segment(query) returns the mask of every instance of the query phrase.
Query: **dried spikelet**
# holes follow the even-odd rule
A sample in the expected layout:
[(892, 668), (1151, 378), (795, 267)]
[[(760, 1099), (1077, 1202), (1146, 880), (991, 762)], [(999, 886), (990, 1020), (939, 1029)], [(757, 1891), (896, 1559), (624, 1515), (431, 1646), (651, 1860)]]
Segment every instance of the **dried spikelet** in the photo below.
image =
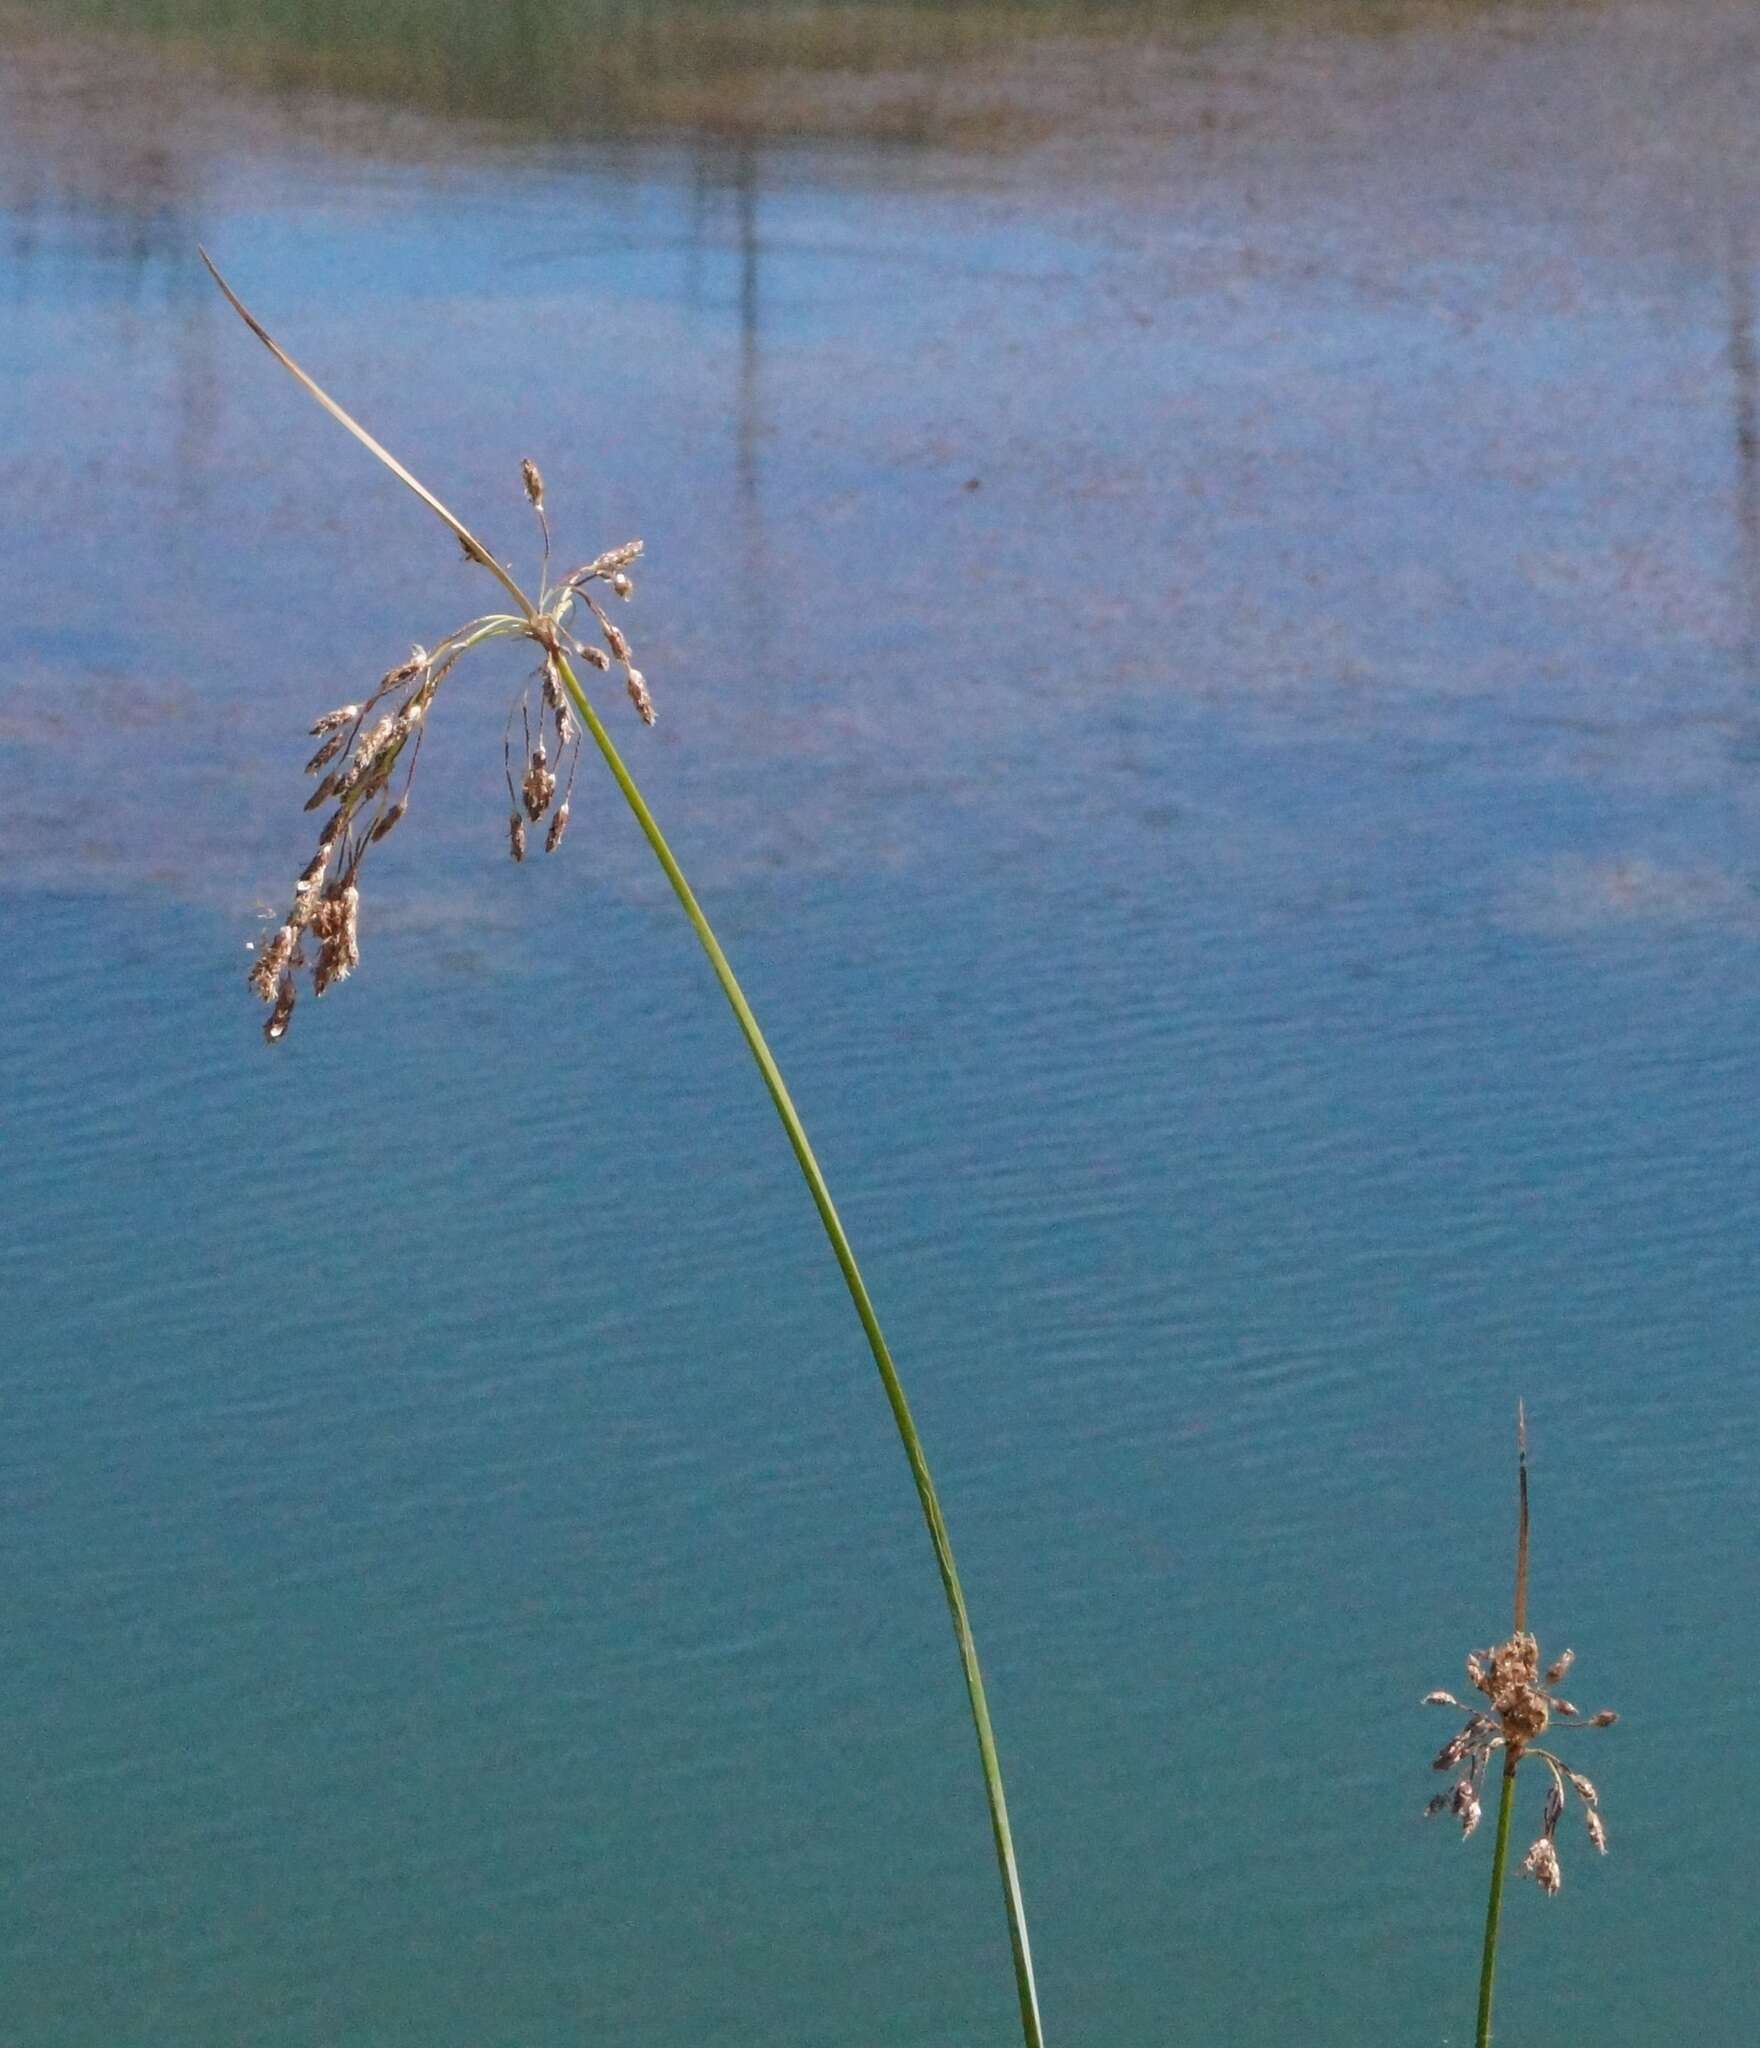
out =
[(522, 477), (527, 496), (534, 508), (542, 510), (544, 502), (544, 486), (541, 474), (537, 466), (529, 457), (522, 461)]
[(416, 646), (406, 661), (387, 671), (380, 681), (375, 696), (397, 688), (409, 681), (428, 665), (430, 657), (422, 647)]
[(517, 863), (524, 861), (526, 845), (526, 825), (523, 817), (517, 810), (510, 814), (509, 826), (510, 848), (511, 858)]
[(352, 724), (360, 715), (362, 706), (351, 702), (324, 714), (309, 728), (311, 736), (320, 736), (342, 726)]
[(1566, 1649), (1546, 1671), (1544, 1682), (1549, 1690), (1561, 1682), (1570, 1669), (1575, 1659), (1574, 1649)]
[(566, 799), (555, 809), (546, 836), (544, 849), (547, 854), (554, 853), (560, 844), (566, 831), (570, 815), (570, 804)]
[(627, 671), (627, 687), (631, 700), (645, 724), (651, 727), (656, 723), (656, 714), (642, 672), (632, 666)]
[(1442, 1690), (1436, 1690), (1427, 1694), (1421, 1703), (1426, 1706), (1440, 1705), (1458, 1709), (1461, 1703), (1451, 1694)]
[(1529, 1849), (1522, 1866), (1523, 1874), (1532, 1877), (1549, 1896), (1556, 1896), (1561, 1889), (1562, 1877), (1556, 1847), (1549, 1837), (1543, 1836)]
[(1619, 1718), (1616, 1712), (1608, 1710), (1600, 1710), (1590, 1718), (1586, 1725), (1599, 1728), (1614, 1725)]
[(346, 965), (345, 971), (358, 967), (360, 960), (359, 933), (359, 905), (360, 899), (358, 887), (351, 884), (344, 890), (342, 900), (342, 917), (338, 939)]
[(522, 794), (527, 815), (534, 824), (543, 816), (555, 794), (557, 783), (554, 773), (549, 769), (546, 751), (541, 741), (532, 750), (526, 775), (522, 784)]
[(1592, 1806), (1586, 1806), (1584, 1810), (1585, 1824), (1591, 1841), (1598, 1853), (1605, 1855), (1607, 1851), (1607, 1841), (1605, 1825), (1599, 1812)]
[(1592, 1809), (1598, 1806), (1598, 1796), (1597, 1789), (1591, 1781), (1576, 1771), (1567, 1769), (1566, 1774), (1572, 1786), (1586, 1806)]
[(560, 711), (564, 706), (564, 696), (562, 683), (553, 657), (547, 657), (542, 671), (542, 690), (544, 705), (553, 711)]
[(576, 739), (578, 730), (569, 706), (565, 702), (555, 709), (555, 724), (559, 753), (567, 749)]
[(633, 594), (633, 584), (628, 575), (619, 570), (610, 577), (610, 586), (614, 594), (621, 599), (627, 599)]
[(408, 807), (408, 798), (400, 800), (375, 822), (369, 834), (369, 844), (376, 843), (389, 835), (406, 814)]
[(610, 669), (610, 659), (604, 650), (591, 643), (577, 643), (577, 651), (580, 657), (602, 674)]
[(305, 774), (315, 774), (338, 755), (346, 743), (346, 733), (339, 730), (332, 732), (314, 753), (305, 765)]
[(334, 811), (321, 829), (318, 844), (318, 852), (327, 860), (341, 836), (347, 821), (346, 809), (340, 807)]
[(316, 787), (303, 805), (304, 811), (311, 812), (336, 795), (341, 780), (337, 773), (331, 772)]
[(283, 977), (276, 993), (274, 1007), (264, 1026), (264, 1038), (272, 1045), (285, 1036), (296, 1001), (296, 986), (290, 974)]
[(365, 782), (379, 764), (382, 756), (394, 741), (398, 720), (388, 713), (358, 740), (348, 770), (337, 786), (337, 794), (345, 798), (355, 793)]
[(326, 945), (330, 944), (340, 931), (343, 914), (341, 884), (330, 884), (313, 904), (309, 922), (314, 937)]
[(1477, 1652), (1468, 1654), (1465, 1664), (1468, 1677), (1473, 1686), (1480, 1691), (1487, 1691), (1485, 1664)]
[(640, 556), (645, 544), (637, 539), (607, 550), (571, 573), (567, 580), (568, 585), (577, 586), (594, 579), (607, 576), (631, 563)]
[(627, 665), (630, 658), (630, 648), (626, 637), (618, 627), (601, 613), (597, 613), (603, 634), (613, 657), (619, 662)]
[(1482, 1817), (1482, 1809), (1474, 1779), (1469, 1776), (1457, 1781), (1451, 1796), (1451, 1810), (1461, 1820), (1462, 1840), (1466, 1839), (1475, 1831)]
[(1485, 1746), (1494, 1723), (1485, 1715), (1474, 1713), (1462, 1729), (1454, 1735), (1433, 1760), (1432, 1768), (1438, 1770), (1452, 1769), (1472, 1751)]
[(1553, 1712), (1562, 1717), (1568, 1719), (1576, 1718), (1580, 1711), (1572, 1702), (1555, 1696), (1550, 1703)]
[(291, 922), (282, 925), (264, 945), (247, 976), (248, 985), (264, 1002), (275, 999), (278, 981), (291, 959), (298, 939), (298, 930)]

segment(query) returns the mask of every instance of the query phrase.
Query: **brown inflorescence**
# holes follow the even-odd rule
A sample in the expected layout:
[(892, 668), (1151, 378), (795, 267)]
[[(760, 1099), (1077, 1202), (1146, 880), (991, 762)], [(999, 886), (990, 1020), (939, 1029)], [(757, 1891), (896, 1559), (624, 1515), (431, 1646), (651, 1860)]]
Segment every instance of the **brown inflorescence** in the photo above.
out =
[[(1470, 1708), (1465, 1722), (1433, 1759), (1434, 1770), (1461, 1772), (1451, 1789), (1431, 1799), (1425, 1811), (1433, 1816), (1446, 1810), (1461, 1820), (1463, 1838), (1474, 1831), (1481, 1817), (1481, 1789), (1490, 1758), (1501, 1750), (1511, 1772), (1527, 1754), (1544, 1764), (1551, 1779), (1542, 1818), (1542, 1834), (1530, 1849), (1522, 1867), (1550, 1896), (1558, 1893), (1562, 1880), (1555, 1835), (1566, 1804), (1567, 1785), (1579, 1801), (1591, 1843), (1601, 1854), (1606, 1852), (1606, 1833), (1595, 1785), (1537, 1742), (1555, 1716), (1566, 1723), (1577, 1718), (1577, 1708), (1552, 1693), (1575, 1659), (1567, 1649), (1542, 1675), (1539, 1645), (1532, 1635), (1519, 1630), (1502, 1643), (1468, 1654), (1465, 1666), (1470, 1683), (1485, 1697), (1489, 1709)], [(1463, 1703), (1446, 1690), (1427, 1693), (1422, 1704), (1461, 1708)], [(1605, 1709), (1578, 1725), (1606, 1727), (1618, 1717)]]
[[(505, 764), (510, 798), (509, 849), (514, 862), (524, 861), (527, 827), (548, 819), (544, 851), (556, 852), (567, 830), (582, 744), (577, 683), (563, 674), (568, 654), (601, 673), (620, 666), (629, 696), (646, 725), (656, 720), (645, 679), (633, 663), (628, 638), (610, 621), (591, 587), (602, 583), (620, 600), (633, 594), (628, 568), (642, 553), (642, 542), (631, 541), (597, 555), (556, 585), (543, 581), (539, 601), (523, 615), (495, 613), (472, 621), (428, 651), (419, 646), (383, 676), (363, 701), (344, 703), (315, 720), (309, 731), (319, 743), (304, 767), (317, 780), (305, 810), (328, 809), (315, 850), (296, 880), (291, 909), (258, 948), (248, 977), (251, 990), (271, 1008), (264, 1035), (272, 1044), (285, 1037), (295, 1004), (297, 977), (306, 972), (318, 997), (350, 975), (360, 962), (360, 879), (364, 859), (403, 819), (426, 725), (439, 688), (463, 654), (492, 637), (521, 637), (535, 643), (543, 655), (535, 734), (529, 690), (516, 702), (525, 740), (518, 786), (512, 770), (510, 713)], [(542, 533), (546, 566), (550, 545), (543, 478), (529, 459), (520, 468), (525, 493)], [(567, 623), (577, 602), (593, 615), (604, 645), (576, 640)], [(466, 558), (493, 567), (491, 557), (466, 545)]]

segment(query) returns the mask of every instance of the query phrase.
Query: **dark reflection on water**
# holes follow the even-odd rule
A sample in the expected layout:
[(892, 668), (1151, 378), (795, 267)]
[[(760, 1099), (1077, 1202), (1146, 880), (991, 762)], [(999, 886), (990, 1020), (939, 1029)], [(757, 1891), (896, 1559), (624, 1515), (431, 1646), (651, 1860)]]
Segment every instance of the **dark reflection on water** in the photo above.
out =
[[(362, 973), (267, 1057), (243, 986), (244, 940), (305, 844), (297, 771), (310, 715), (483, 602), (477, 580), (236, 329), (192, 257), (203, 239), (302, 355), (509, 554), (528, 545), (517, 459), (540, 458), (565, 548), (647, 536), (631, 619), (664, 722), (619, 728), (773, 1026), (916, 1384), (989, 1652), (1055, 2040), (1272, 2042), (1464, 2039), (1483, 1861), (1418, 1824), (1434, 1730), (1407, 1705), (1499, 1621), (1507, 1571), (1507, 1415), (1524, 1391), (1537, 1441), (1537, 1617), (1625, 1717), (1601, 1769), (1615, 1853), (1509, 1905), (1508, 2022), (1554, 2038), (1745, 2045), (1756, 1937), (1738, 1815), (1759, 1791), (1743, 1702), (1755, 1652), (1755, 1011), (1760, 992), (1755, 16), (1696, 4), (1445, 16), (1392, 39), (1252, 22), (1077, 63), (1049, 36), (981, 68), (994, 106), (1041, 102), (1030, 149), (775, 147), (751, 132), (557, 141), (344, 99), (38, 32), (0, 75), (0, 775), (0, 1306), (5, 1334), (1, 2028), (34, 2047), (380, 2044), (1006, 2042), (1007, 1964), (942, 1616), (895, 1452), (763, 1104), (634, 835), (593, 787), (556, 861), (506, 862), (499, 735), (516, 676), (486, 664), (435, 721), (412, 814), (372, 877)], [(1670, 1750), (1688, 1661), (1697, 1704), (1690, 1766)]]

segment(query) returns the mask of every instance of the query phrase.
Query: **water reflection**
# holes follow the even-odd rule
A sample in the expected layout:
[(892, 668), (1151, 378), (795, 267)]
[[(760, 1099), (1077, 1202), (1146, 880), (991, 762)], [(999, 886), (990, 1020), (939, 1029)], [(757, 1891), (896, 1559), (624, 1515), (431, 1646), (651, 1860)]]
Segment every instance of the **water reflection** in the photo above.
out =
[(1201, 36), (1244, 23), (1376, 32), (1520, 10), (1509, 0), (1054, 0), (800, 0), (528, 0), (488, 7), (465, 0), (379, 0), (372, 8), (339, 8), (322, 0), (268, 0), (244, 9), (229, 0), (14, 0), (14, 14), (0, 18), (0, 42), (45, 20), (59, 31), (77, 25), (101, 35), (107, 60), (131, 65), (140, 46), (164, 48), (181, 65), (196, 57), (258, 87), (289, 95), (317, 92), (477, 125), (489, 121), (563, 136), (653, 125), (724, 135), (856, 134), (896, 141), (1010, 142), (1040, 131), (1032, 109), (984, 104), (970, 92), (976, 68), (1043, 45), (1128, 47), (1148, 39)]

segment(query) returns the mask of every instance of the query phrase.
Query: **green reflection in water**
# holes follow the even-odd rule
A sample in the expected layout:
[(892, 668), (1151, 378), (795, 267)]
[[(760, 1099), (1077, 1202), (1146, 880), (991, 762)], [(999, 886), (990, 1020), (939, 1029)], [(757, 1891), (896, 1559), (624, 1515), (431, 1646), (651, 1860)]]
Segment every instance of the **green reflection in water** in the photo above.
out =
[(139, 38), (213, 62), (263, 88), (320, 92), (436, 114), (564, 134), (600, 127), (652, 125), (731, 133), (844, 133), (905, 140), (1003, 143), (1057, 124), (1056, 106), (986, 105), (970, 91), (986, 64), (1053, 38), (1087, 50), (1195, 34), (1242, 21), (1371, 33), (1499, 10), (1510, 0), (796, 0), (496, 0), (373, 0), (93, 0), (16, 0), (0, 14), (0, 35), (50, 23)]

